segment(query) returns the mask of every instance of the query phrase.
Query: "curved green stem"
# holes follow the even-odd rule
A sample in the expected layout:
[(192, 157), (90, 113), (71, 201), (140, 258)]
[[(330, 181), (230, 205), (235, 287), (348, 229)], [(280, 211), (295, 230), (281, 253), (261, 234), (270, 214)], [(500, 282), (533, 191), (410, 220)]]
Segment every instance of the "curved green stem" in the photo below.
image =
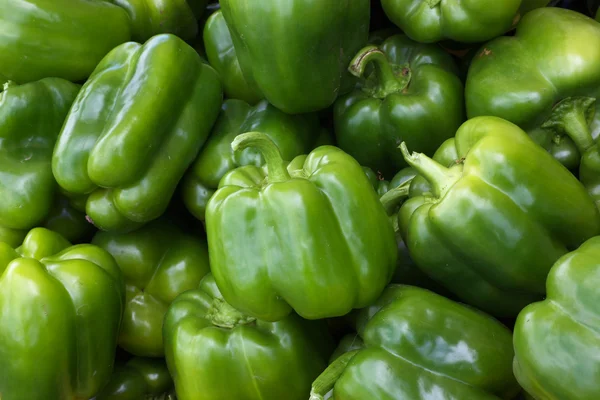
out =
[(275, 182), (282, 182), (291, 179), (286, 167), (286, 165), (277, 146), (266, 134), (258, 132), (249, 132), (237, 136), (232, 143), (232, 148), (234, 152), (240, 150), (250, 147), (253, 147), (259, 150), (262, 154), (265, 160), (268, 170), (268, 176), (267, 180), (272, 183)]
[(595, 107), (596, 99), (588, 97), (570, 97), (559, 102), (555, 107), (550, 118), (542, 125), (542, 128), (548, 128), (552, 129), (559, 134), (564, 134), (568, 136), (573, 140), (581, 154), (584, 153), (595, 144), (590, 129), (590, 125), (595, 115)]
[(376, 75), (374, 77), (375, 83), (371, 89), (376, 97), (385, 98), (390, 94), (400, 92), (406, 89), (411, 79), (411, 71), (409, 67), (401, 68), (399, 74), (396, 67), (390, 63), (385, 53), (375, 46), (371, 45), (365, 47), (359, 51), (352, 61), (348, 69), (355, 76), (359, 78), (363, 76), (366, 68), (369, 63), (373, 63)]
[(434, 160), (422, 153), (410, 153), (405, 142), (402, 142), (400, 146), (401, 151), (406, 162), (412, 167), (431, 184), (433, 195), (437, 198), (443, 197), (450, 187), (460, 178), (460, 174), (457, 174), (450, 169), (443, 166)]
[(239, 325), (247, 325), (256, 321), (255, 318), (248, 316), (234, 308), (222, 299), (218, 298), (214, 298), (205, 318), (211, 322), (214, 325), (219, 327), (231, 329)]
[(409, 194), (410, 183), (411, 184), (414, 177), (402, 183), (399, 187), (391, 189), (382, 196), (381, 196), (380, 200), (384, 207), (388, 215), (392, 215), (405, 200)]
[(346, 353), (337, 358), (334, 362), (329, 365), (313, 383), (309, 400), (323, 400), (325, 396), (332, 389), (350, 361), (360, 350), (355, 350)]

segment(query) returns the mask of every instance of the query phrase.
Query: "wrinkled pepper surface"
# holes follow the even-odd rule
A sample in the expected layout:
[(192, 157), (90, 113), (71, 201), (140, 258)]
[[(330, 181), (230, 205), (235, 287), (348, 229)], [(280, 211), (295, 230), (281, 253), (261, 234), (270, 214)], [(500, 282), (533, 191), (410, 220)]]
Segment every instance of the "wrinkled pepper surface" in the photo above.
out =
[(370, 9), (370, 0), (277, 0), (260, 2), (245, 0), (221, 0), (220, 5), (231, 34), (242, 72), (253, 91), (262, 93), (269, 102), (286, 113), (296, 114), (322, 110), (333, 104), (338, 94), (349, 91), (354, 83), (346, 69), (353, 56), (368, 40)]
[(268, 135), (278, 147), (284, 159), (289, 160), (301, 154), (305, 154), (313, 149), (319, 133), (319, 121), (316, 114), (290, 115), (284, 113), (271, 105), (265, 99), (254, 107), (241, 100), (226, 100), (223, 104), (219, 117), (205, 145), (187, 173), (182, 186), (184, 201), (189, 211), (198, 219), (204, 220), (207, 202), (216, 190), (222, 177), (228, 172), (240, 166), (251, 165), (259, 167), (264, 165), (264, 158), (258, 150), (249, 148), (237, 153), (232, 150), (231, 144), (238, 135), (253, 131), (259, 131)]
[(252, 132), (237, 136), (232, 145), (235, 152), (252, 146), (262, 153), (266, 161), (266, 168), (251, 166), (241, 167), (226, 174), (219, 183), (219, 188), (209, 201), (206, 213), (206, 223), (212, 272), (226, 300), (240, 311), (267, 321), (278, 321), (294, 310), (305, 319), (317, 319), (345, 315), (353, 309), (367, 306), (378, 297), (393, 275), (397, 256), (397, 248), (394, 231), (385, 210), (362, 168), (351, 156), (334, 146), (320, 146), (309, 154), (298, 156), (288, 164), (284, 162), (276, 145), (266, 134)]
[(58, 186), (52, 173), (51, 166), (53, 149), (65, 118), (79, 91), (79, 86), (61, 78), (46, 78), (39, 81), (18, 85), (9, 81), (0, 90), (0, 171), (0, 226), (6, 229), (17, 230), (28, 230), (42, 223), (51, 211)]
[(576, 143), (587, 141), (590, 135), (596, 139), (600, 133), (600, 112), (594, 112), (600, 105), (597, 101), (600, 91), (600, 24), (587, 16), (570, 10), (552, 7), (535, 10), (527, 14), (518, 25), (514, 36), (500, 37), (484, 45), (473, 59), (468, 73), (465, 92), (468, 117), (492, 115), (497, 116), (515, 123), (525, 130), (543, 147), (570, 169), (576, 169), (581, 159)]
[(204, 27), (203, 36), (204, 50), (205, 48), (207, 58), (211, 66), (219, 73), (224, 89), (225, 96), (229, 98), (242, 100), (253, 105), (259, 102), (263, 97), (259, 90), (248, 84), (242, 72), (240, 65), (230, 32), (221, 10), (217, 10), (208, 18)]
[(84, 80), (89, 76), (103, 57), (115, 47), (131, 39), (131, 30), (128, 16), (124, 10), (108, 1), (100, 0), (3, 0), (0, 4), (0, 74), (21, 84), (51, 77), (62, 78), (76, 82)]
[(135, 357), (126, 363), (116, 366), (113, 374), (108, 384), (92, 400), (176, 400), (173, 381), (171, 377), (164, 359)]
[(131, 22), (132, 40), (139, 42), (144, 42), (153, 36), (164, 33), (171, 33), (185, 40), (191, 40), (198, 34), (198, 19), (202, 14), (209, 0), (171, 0), (167, 1), (161, 0), (108, 0), (111, 2), (123, 8), (127, 13)]
[(180, 295), (169, 308), (164, 325), (165, 348), (167, 364), (172, 374), (179, 400), (217, 399), (256, 400), (304, 400), (308, 398), (311, 383), (325, 368), (334, 344), (323, 321), (306, 321), (292, 313), (278, 322), (267, 322), (255, 319), (235, 309), (224, 300), (212, 276), (208, 274), (201, 282), (198, 288)]
[(578, 249), (561, 257), (553, 267), (548, 276), (547, 284), (547, 296), (545, 300), (528, 306), (519, 315), (515, 324), (514, 337), (515, 358), (514, 363), (514, 373), (521, 386), (537, 400), (591, 400), (600, 398), (600, 307), (600, 295), (598, 291), (600, 284), (600, 237), (594, 237), (586, 242)]
[(201, 238), (184, 233), (177, 227), (161, 219), (130, 233), (121, 234), (106, 232), (98, 232), (91, 242), (112, 254), (123, 273), (126, 286), (126, 301), (118, 345), (132, 354), (145, 357), (164, 357), (162, 324), (169, 305), (182, 292), (197, 288), (200, 281), (210, 270), (207, 244)]
[[(451, 137), (465, 119), (463, 85), (458, 75), (458, 70), (451, 56), (437, 45), (416, 43), (404, 35), (395, 35), (385, 40), (379, 47), (368, 46), (359, 51), (348, 68), (355, 75), (363, 78), (359, 88), (336, 101), (334, 111), (335, 132), (338, 146), (351, 155), (362, 165), (373, 168), (389, 178), (406, 164), (397, 147), (403, 141), (418, 151), (431, 155), (443, 141)], [(368, 75), (365, 68), (369, 65), (374, 66), (374, 71)]]
[(63, 236), (43, 228), (35, 228), (29, 232), (21, 246), (15, 249), (4, 243), (0, 243), (0, 359), (5, 360), (0, 371), (0, 395), (3, 399), (18, 400), (59, 400), (88, 399), (97, 393), (109, 380), (112, 373), (117, 340), (125, 299), (125, 288), (122, 274), (113, 257), (101, 248), (90, 244), (71, 245)]
[(217, 73), (209, 66), (203, 63), (196, 51), (180, 39), (170, 34), (162, 34), (152, 38), (143, 45), (131, 42), (119, 46), (104, 58), (79, 93), (61, 131), (52, 159), (52, 170), (57, 181), (64, 190), (75, 195), (87, 196), (86, 213), (98, 228), (109, 231), (129, 231), (159, 217), (165, 211), (180, 180), (204, 143), (218, 114), (222, 99), (222, 90)]
[(414, 40), (424, 43), (430, 43), (448, 40), (464, 43), (478, 43), (487, 41), (505, 33), (513, 28), (523, 16), (530, 10), (548, 5), (549, 0), (434, 0), (381, 0), (381, 3), (388, 18)]
[[(356, 318), (357, 340), (341, 342), (344, 349), (349, 351), (338, 356), (312, 385), (311, 400), (330, 398), (337, 400), (396, 400), (461, 399), (484, 400), (512, 399), (520, 390), (512, 372), (513, 347), (511, 331), (496, 320), (477, 310), (452, 301), (422, 288), (402, 285), (390, 285), (375, 303), (360, 311)], [(334, 393), (330, 397), (326, 397), (332, 388)]]
[(548, 272), (556, 260), (591, 237), (600, 234), (600, 214), (585, 188), (567, 169), (531, 140), (529, 136), (514, 124), (496, 117), (478, 117), (465, 122), (452, 140), (458, 157), (450, 168), (422, 154), (410, 153), (404, 144), (402, 150), (407, 162), (430, 183), (430, 190), (405, 202), (399, 212), (399, 226), (412, 258), (421, 269), (456, 295), (461, 300), (499, 317), (514, 317), (528, 304), (542, 298), (545, 293), (545, 283)]

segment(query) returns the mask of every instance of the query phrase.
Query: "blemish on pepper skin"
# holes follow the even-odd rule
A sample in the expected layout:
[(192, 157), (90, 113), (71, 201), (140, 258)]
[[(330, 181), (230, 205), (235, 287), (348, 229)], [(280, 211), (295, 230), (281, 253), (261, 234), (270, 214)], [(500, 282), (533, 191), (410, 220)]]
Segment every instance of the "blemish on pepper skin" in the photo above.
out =
[(490, 49), (486, 48), (485, 48), (483, 49), (482, 49), (478, 56), (479, 57), (488, 56), (492, 54), (492, 51)]
[(516, 24), (520, 21), (521, 17), (520, 13), (516, 14), (512, 22), (512, 26), (518, 25)]

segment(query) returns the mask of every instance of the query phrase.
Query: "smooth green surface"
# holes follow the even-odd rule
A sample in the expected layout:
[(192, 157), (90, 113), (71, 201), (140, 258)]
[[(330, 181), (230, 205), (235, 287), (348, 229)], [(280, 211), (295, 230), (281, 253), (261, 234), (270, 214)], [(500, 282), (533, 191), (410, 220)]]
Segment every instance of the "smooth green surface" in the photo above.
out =
[(295, 310), (302, 318), (315, 319), (345, 315), (353, 309), (365, 307), (375, 300), (392, 277), (397, 257), (397, 249), (394, 231), (385, 211), (362, 168), (352, 157), (334, 146), (321, 146), (307, 155), (296, 157), (289, 165), (283, 161), (274, 143), (265, 134), (249, 133), (237, 137), (233, 145), (242, 149), (246, 147), (260, 148), (267, 161), (268, 171), (254, 166), (241, 167), (226, 174), (220, 182), (219, 189), (209, 201), (206, 213), (206, 223), (212, 272), (226, 300), (241, 311), (264, 320), (277, 321)]
[(162, 220), (158, 220), (131, 233), (120, 234), (105, 232), (97, 233), (91, 242), (112, 254), (123, 273), (126, 285), (126, 301), (119, 341), (120, 347), (135, 355), (147, 357), (164, 357), (162, 330), (163, 319), (168, 307), (178, 294), (197, 288), (200, 281), (210, 270), (207, 245), (204, 239), (184, 233), (174, 225)]
[(361, 311), (357, 319), (357, 333), (364, 343), (340, 344), (347, 349), (358, 349), (345, 366), (335, 372), (336, 365), (344, 356), (339, 357), (314, 383), (311, 400), (321, 400), (332, 386), (333, 392), (332, 400), (431, 400), (471, 399), (476, 400), (512, 399), (520, 389), (512, 373), (512, 336), (510, 330), (486, 314), (447, 299), (424, 289), (402, 285), (390, 285), (375, 303)]
[(223, 104), (219, 117), (205, 145), (187, 173), (182, 184), (184, 202), (189, 211), (197, 218), (201, 220), (205, 219), (206, 206), (210, 198), (216, 190), (222, 177), (229, 171), (241, 166), (252, 165), (259, 167), (264, 164), (264, 159), (258, 150), (249, 148), (237, 153), (232, 150), (231, 143), (238, 135), (251, 131), (258, 130), (268, 135), (276, 144), (285, 160), (290, 160), (301, 154), (305, 154), (314, 148), (320, 133), (319, 121), (316, 114), (293, 115), (285, 114), (264, 100), (255, 106), (251, 106), (243, 100), (226, 100)]
[(52, 174), (51, 165), (52, 153), (64, 120), (80, 88), (77, 84), (58, 78), (48, 78), (18, 86), (10, 81), (0, 89), (0, 226), (6, 229), (28, 230), (42, 223), (49, 214), (53, 205), (57, 184)]
[(308, 398), (311, 382), (326, 367), (328, 358), (333, 348), (333, 342), (323, 321), (306, 321), (294, 314), (274, 323), (261, 321), (247, 316), (234, 309), (224, 301), (212, 276), (207, 274), (196, 290), (189, 291), (179, 296), (170, 307), (164, 322), (166, 362), (174, 379), (178, 400), (218, 399), (255, 400), (304, 400)]
[[(600, 94), (600, 23), (580, 13), (560, 8), (545, 8), (530, 12), (519, 23), (515, 36), (498, 38), (484, 45), (474, 58), (468, 73), (465, 92), (468, 117), (491, 115), (506, 119), (518, 125), (532, 135), (533, 139), (570, 169), (577, 169), (581, 156), (571, 138), (584, 134), (596, 138), (600, 133), (600, 112), (596, 112), (592, 119), (581, 127), (561, 115), (556, 115), (555, 105), (561, 101), (578, 96), (597, 99)], [(562, 123), (544, 124), (553, 118)], [(596, 102), (596, 110), (600, 104)]]
[(125, 288), (122, 274), (113, 257), (99, 247), (89, 244), (71, 246), (67, 240), (58, 234), (43, 228), (35, 228), (29, 232), (21, 246), (15, 250), (4, 243), (0, 243), (0, 340), (0, 359), (5, 360), (0, 371), (0, 394), (3, 399), (18, 400), (62, 400), (87, 399), (96, 394), (108, 381), (112, 373), (117, 340), (125, 299)]
[(0, 4), (0, 74), (19, 83), (24, 83), (51, 77), (58, 77), (77, 82), (86, 79), (103, 57), (115, 47), (131, 39), (129, 20), (126, 12), (108, 1), (98, 0), (3, 0)]
[[(463, 84), (457, 75), (458, 70), (451, 56), (437, 45), (416, 43), (404, 35), (395, 35), (383, 41), (379, 47), (369, 46), (361, 50), (349, 66), (354, 74), (363, 78), (356, 90), (338, 99), (335, 104), (334, 113), (335, 132), (338, 145), (360, 163), (382, 173), (388, 179), (406, 164), (397, 147), (404, 140), (411, 149), (431, 155), (445, 139), (452, 137), (465, 118)], [(374, 71), (369, 74), (365, 71), (367, 66), (374, 66)]]
[(129, 231), (159, 217), (165, 211), (180, 180), (197, 155), (217, 117), (222, 99), (222, 89), (216, 72), (209, 66), (203, 63), (195, 50), (180, 39), (170, 34), (156, 35), (143, 45), (131, 42), (119, 46), (103, 59), (80, 92), (66, 120), (53, 154), (52, 170), (58, 183), (65, 191), (78, 195), (88, 195), (86, 211), (92, 222), (100, 229), (110, 231)]
[(421, 154), (406, 154), (407, 159), (431, 184), (430, 190), (405, 202), (399, 213), (400, 231), (417, 266), (456, 295), (461, 300), (499, 317), (515, 317), (524, 306), (544, 297), (547, 274), (556, 260), (591, 237), (600, 234), (600, 214), (585, 188), (568, 170), (532, 141), (526, 133), (510, 122), (494, 117), (476, 117), (463, 124), (453, 140), (458, 159), (450, 169)]
[(110, 1), (126, 10), (131, 22), (132, 28), (132, 40), (140, 42), (144, 42), (154, 35), (165, 33), (175, 34), (185, 40), (191, 40), (198, 34), (198, 19), (201, 15), (209, 0), (171, 0), (167, 1), (161, 0), (110, 0)]
[(242, 100), (253, 105), (262, 99), (262, 94), (255, 88), (249, 85), (242, 72), (230, 32), (221, 10), (218, 10), (208, 18), (204, 27), (203, 36), (203, 41), (209, 63), (219, 74), (224, 87), (224, 94), (229, 98)]
[(93, 400), (175, 400), (176, 398), (174, 393), (173, 382), (164, 359), (135, 357), (126, 363), (116, 366), (113, 374), (109, 382)]
[(515, 351), (514, 372), (520, 384), (537, 400), (591, 400), (600, 398), (600, 317), (600, 296), (598, 290), (600, 283), (600, 237), (594, 237), (586, 242), (578, 249), (560, 258), (549, 273), (547, 284), (547, 296), (544, 301), (530, 305), (519, 314), (514, 331), (514, 345)]
[(487, 41), (505, 33), (515, 26), (525, 13), (535, 8), (546, 6), (550, 0), (402, 0), (380, 0), (387, 17), (414, 40), (425, 43), (431, 43), (449, 39), (457, 42), (470, 43), (478, 43)]
[(221, 0), (220, 5), (231, 34), (242, 72), (253, 91), (261, 93), (272, 104), (285, 112), (295, 114), (322, 110), (331, 105), (339, 94), (349, 91), (354, 82), (346, 70), (351, 59), (358, 50), (367, 43), (369, 30), (370, 0), (275, 0), (258, 2), (254, 0)]

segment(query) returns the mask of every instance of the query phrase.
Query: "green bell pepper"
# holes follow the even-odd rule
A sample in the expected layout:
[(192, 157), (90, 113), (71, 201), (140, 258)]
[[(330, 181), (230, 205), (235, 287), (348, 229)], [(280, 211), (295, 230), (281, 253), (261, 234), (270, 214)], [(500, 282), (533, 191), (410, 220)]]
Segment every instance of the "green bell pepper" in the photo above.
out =
[(65, 118), (80, 89), (78, 85), (60, 78), (46, 78), (39, 81), (28, 83), (20, 86), (10, 82), (6, 83), (0, 91), (0, 171), (0, 199), (0, 226), (6, 229), (28, 230), (40, 224), (50, 213), (57, 187), (51, 168), (52, 153)]
[(267, 170), (253, 166), (241, 167), (228, 173), (221, 179), (218, 190), (209, 201), (206, 212), (206, 224), (212, 272), (225, 299), (234, 307), (245, 313), (266, 321), (279, 321), (293, 310), (306, 319), (316, 319), (346, 315), (351, 309), (364, 307), (375, 301), (393, 275), (397, 256), (395, 234), (384, 209), (361, 167), (352, 157), (334, 146), (321, 146), (309, 154), (296, 157), (287, 167), (276, 145), (266, 134), (252, 132), (237, 136), (231, 145), (235, 152), (252, 146), (264, 155)]
[(232, 141), (239, 135), (246, 132), (257, 130), (265, 133), (276, 143), (285, 159), (289, 160), (301, 154), (305, 154), (314, 148), (319, 130), (319, 122), (316, 114), (290, 115), (286, 114), (271, 105), (265, 99), (253, 107), (241, 100), (226, 100), (223, 105), (218, 119), (205, 145), (187, 173), (182, 184), (182, 192), (185, 204), (190, 212), (198, 219), (204, 220), (207, 202), (216, 190), (222, 177), (228, 172), (240, 166), (251, 165), (260, 166), (264, 164), (264, 159), (260, 152), (254, 149), (248, 149), (235, 154), (231, 147)]
[[(407, 165), (397, 148), (402, 141), (421, 152), (431, 155), (443, 141), (453, 136), (456, 131), (465, 119), (463, 85), (458, 75), (458, 70), (451, 56), (436, 45), (416, 43), (404, 35), (396, 35), (384, 40), (380, 47), (368, 46), (362, 49), (351, 62), (349, 70), (358, 77), (365, 77), (360, 88), (338, 99), (335, 104), (334, 113), (335, 132), (338, 146), (351, 155), (362, 165), (370, 167), (388, 177)], [(376, 68), (372, 74), (365, 76), (365, 68), (370, 64)]]
[(425, 289), (402, 285), (390, 285), (375, 303), (360, 311), (356, 317), (358, 340), (341, 343), (345, 350), (355, 349), (340, 355), (313, 383), (310, 400), (323, 400), (333, 388), (332, 398), (339, 400), (405, 400), (449, 399), (492, 400), (512, 398), (521, 390), (512, 373), (513, 348), (511, 331), (499, 322), (482, 312), (452, 301)]
[(369, 28), (370, 0), (276, 0), (258, 3), (246, 0), (220, 0), (221, 8), (230, 31), (244, 77), (254, 92), (263, 94), (269, 102), (286, 113), (297, 114), (322, 110), (332, 105), (338, 95), (349, 91), (354, 83), (349, 74), (345, 71), (353, 55), (367, 42)]
[(410, 154), (404, 144), (402, 150), (407, 162), (431, 184), (430, 190), (405, 202), (398, 213), (400, 231), (417, 266), (456, 295), (461, 300), (499, 317), (515, 317), (525, 305), (543, 298), (547, 274), (556, 260), (591, 237), (600, 234), (600, 213), (582, 184), (563, 166), (530, 139), (528, 135), (514, 124), (496, 117), (478, 117), (465, 122), (457, 132), (453, 142), (458, 157), (451, 167), (447, 167), (422, 154)]
[(278, 322), (265, 322), (246, 315), (235, 309), (224, 300), (211, 274), (201, 281), (199, 288), (180, 295), (171, 305), (165, 318), (164, 326), (165, 348), (167, 364), (172, 374), (179, 400), (218, 399), (253, 400), (303, 400), (308, 397), (311, 383), (327, 365), (327, 360), (333, 349), (333, 342), (323, 321), (305, 321), (293, 313)]
[(414, 40), (423, 43), (432, 43), (444, 40), (450, 40), (463, 43), (478, 43), (487, 41), (510, 31), (526, 13), (533, 9), (546, 6), (550, 0), (467, 0), (380, 0), (388, 18)]
[(198, 33), (198, 19), (204, 11), (208, 0), (170, 0), (167, 2), (163, 0), (108, 0), (126, 10), (131, 22), (132, 28), (132, 40), (139, 42), (144, 42), (153, 36), (164, 33), (171, 33), (185, 40), (190, 40), (196, 37)]
[(514, 346), (515, 350), (514, 373), (521, 386), (537, 400), (592, 400), (600, 398), (600, 315), (600, 296), (598, 290), (600, 286), (600, 237), (595, 237), (585, 242), (580, 248), (561, 257), (551, 269), (547, 282), (547, 295), (544, 301), (529, 305), (518, 316), (514, 331)]
[(528, 13), (517, 26), (515, 36), (498, 38), (486, 44), (473, 59), (468, 73), (465, 92), (468, 117), (491, 115), (497, 116), (515, 123), (532, 135), (533, 139), (571, 170), (577, 168), (581, 157), (575, 144), (586, 140), (591, 135), (595, 140), (600, 134), (600, 112), (592, 112), (600, 107), (600, 103), (589, 104), (600, 96), (600, 24), (587, 16), (570, 10), (558, 8), (543, 8)]
[(168, 307), (177, 296), (185, 291), (197, 288), (200, 281), (210, 270), (207, 244), (200, 238), (185, 233), (173, 225), (160, 219), (131, 233), (122, 234), (106, 232), (98, 232), (91, 242), (112, 254), (123, 273), (126, 286), (126, 301), (121, 329), (118, 343), (120, 347), (137, 356), (150, 357), (164, 357), (162, 325)]
[(60, 400), (87, 399), (96, 394), (109, 380), (112, 372), (117, 340), (125, 299), (125, 288), (122, 274), (112, 256), (98, 247), (90, 244), (72, 245), (60, 235), (44, 228), (35, 228), (28, 233), (22, 245), (15, 250), (5, 243), (0, 243), (0, 359), (4, 360), (0, 374), (0, 397), (9, 400)]
[(219, 74), (223, 83), (225, 95), (229, 98), (242, 100), (250, 104), (255, 104), (263, 98), (262, 93), (248, 84), (242, 72), (238, 58), (235, 50), (230, 32), (221, 10), (218, 10), (209, 17), (204, 27), (203, 36), (203, 41), (208, 61)]
[(64, 78), (75, 82), (85, 80), (92, 72), (101, 59), (115, 47), (131, 39), (129, 20), (126, 12), (108, 1), (98, 0), (3, 0), (0, 4), (0, 74), (19, 83), (26, 83), (50, 77)]
[(58, 139), (52, 160), (52, 170), (57, 181), (64, 190), (76, 195), (87, 195), (86, 212), (92, 222), (100, 229), (110, 231), (129, 231), (157, 218), (164, 213), (180, 180), (197, 155), (217, 117), (222, 100), (222, 90), (217, 73), (209, 66), (203, 63), (196, 51), (180, 39), (170, 34), (162, 34), (152, 38), (143, 45), (131, 42), (119, 46), (104, 58), (77, 96)]
[(135, 357), (126, 363), (116, 366), (113, 374), (109, 382), (93, 400), (175, 400), (174, 385), (164, 359)]

